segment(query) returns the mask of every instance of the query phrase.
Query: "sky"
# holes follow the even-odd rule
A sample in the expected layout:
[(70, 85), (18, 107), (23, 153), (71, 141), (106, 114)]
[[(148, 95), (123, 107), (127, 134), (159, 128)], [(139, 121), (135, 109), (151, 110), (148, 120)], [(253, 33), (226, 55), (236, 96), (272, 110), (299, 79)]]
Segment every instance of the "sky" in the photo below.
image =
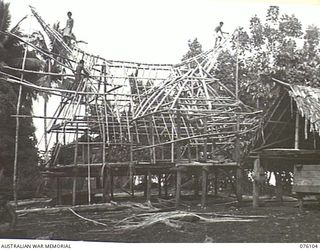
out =
[[(177, 63), (187, 51), (188, 40), (197, 37), (205, 50), (211, 48), (213, 44), (213, 30), (221, 20), (225, 23), (224, 30), (232, 33), (237, 26), (248, 26), (250, 17), (256, 14), (265, 17), (267, 7), (276, 1), (263, 2), (251, 1), (184, 0), (92, 0), (88, 1), (78, 0), (57, 0), (53, 1), (43, 0), (7, 0), (11, 5), (11, 11), (13, 18), (13, 24), (29, 13), (28, 5), (35, 7), (40, 15), (50, 24), (60, 20), (60, 26), (64, 27), (67, 18), (66, 14), (69, 10), (73, 13), (74, 25), (74, 32), (78, 40), (89, 42), (83, 49), (108, 59), (157, 63)], [(293, 13), (305, 24), (320, 24), (320, 0), (308, 0), (303, 3), (281, 5), (280, 9), (289, 14)], [(30, 18), (24, 22), (25, 29), (39, 29)], [(290, 2), (282, 0), (281, 3)]]
[[(30, 15), (23, 23), (23, 29), (28, 32), (41, 29), (32, 16), (28, 6), (33, 6), (44, 20), (51, 25), (60, 20), (60, 28), (65, 27), (68, 11), (73, 12), (74, 26), (73, 31), (78, 40), (83, 40), (89, 43), (81, 48), (106, 59), (153, 63), (178, 63), (188, 49), (188, 40), (198, 38), (205, 51), (213, 47), (213, 30), (220, 21), (224, 22), (224, 31), (232, 33), (239, 26), (248, 27), (250, 18), (256, 14), (264, 19), (268, 5), (280, 5), (280, 13), (295, 14), (302, 23), (304, 29), (309, 25), (314, 24), (320, 27), (320, 0), (297, 0), (247, 1), (224, 0), (226, 1), (210, 0), (85, 0), (4, 0), (10, 3), (10, 10), (12, 17), (12, 25), (14, 25), (26, 15)], [(36, 134), (39, 139), (43, 133), (42, 120), (35, 120), (37, 130)], [(41, 100), (33, 106), (35, 115), (43, 115)], [(53, 113), (54, 109), (48, 113)]]

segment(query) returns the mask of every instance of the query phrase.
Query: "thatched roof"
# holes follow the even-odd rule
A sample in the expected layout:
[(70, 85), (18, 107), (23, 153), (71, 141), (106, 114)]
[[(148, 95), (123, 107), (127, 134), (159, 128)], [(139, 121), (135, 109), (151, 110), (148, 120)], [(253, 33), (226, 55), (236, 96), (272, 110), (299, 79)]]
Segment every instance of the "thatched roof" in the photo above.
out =
[(289, 93), (290, 95), (296, 103), (298, 109), (300, 114), (304, 117), (309, 120), (310, 124), (310, 130), (316, 132), (320, 135), (320, 89), (307, 86), (292, 85), (290, 88)]

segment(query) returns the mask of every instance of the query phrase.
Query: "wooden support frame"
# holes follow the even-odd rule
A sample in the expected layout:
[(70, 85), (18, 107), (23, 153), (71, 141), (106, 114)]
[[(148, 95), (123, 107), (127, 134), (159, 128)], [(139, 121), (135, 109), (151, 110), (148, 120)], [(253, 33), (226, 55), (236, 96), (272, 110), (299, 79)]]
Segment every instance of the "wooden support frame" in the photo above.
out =
[[(67, 70), (72, 70), (79, 59), (84, 59), (86, 63), (86, 70), (88, 74), (83, 82), (74, 90), (40, 87), (28, 82), (9, 77), (12, 83), (31, 88), (39, 91), (63, 96), (49, 132), (63, 132), (62, 137), (65, 145), (70, 143), (70, 137), (76, 133), (74, 166), (87, 164), (88, 190), (88, 202), (91, 203), (91, 166), (101, 163), (103, 172), (103, 197), (108, 203), (111, 199), (113, 186), (112, 177), (111, 161), (107, 159), (113, 153), (108, 149), (115, 145), (126, 147), (130, 145), (129, 167), (130, 189), (133, 197), (134, 191), (135, 160), (141, 151), (150, 152), (150, 156), (145, 157), (152, 164), (156, 164), (158, 160), (159, 147), (164, 157), (164, 149), (171, 150), (171, 163), (178, 163), (187, 160), (191, 164), (191, 144), (196, 145), (196, 151), (203, 150), (203, 157), (202, 161), (207, 162), (208, 140), (216, 140), (224, 146), (242, 133), (253, 131), (255, 126), (246, 130), (243, 125), (249, 126), (255, 119), (251, 117), (256, 114), (239, 101), (238, 94), (238, 57), (236, 72), (236, 93), (232, 92), (217, 79), (209, 73), (213, 66), (214, 59), (218, 54), (219, 48), (202, 53), (177, 65), (167, 64), (144, 64), (131, 62), (107, 60), (87, 53), (76, 47), (72, 49), (64, 44), (59, 34), (44, 23), (40, 16), (36, 15), (37, 19), (50, 37), (56, 38), (67, 55), (62, 64), (55, 56), (30, 44), (33, 48), (47, 56)], [(197, 171), (202, 174), (202, 193), (201, 204), (205, 206), (208, 172), (204, 167)], [(177, 207), (181, 198), (181, 189), (182, 169), (178, 167), (176, 174), (176, 201)], [(151, 188), (152, 174), (156, 175), (149, 168), (145, 180), (147, 201), (151, 200)], [(83, 152), (87, 148), (87, 159), (77, 160), (78, 148), (83, 143)], [(87, 130), (88, 142), (78, 142), (78, 135)], [(90, 156), (98, 146), (101, 152), (96, 163)], [(72, 204), (76, 204), (76, 178), (74, 176)], [(57, 75), (48, 71), (47, 76), (60, 76), (74, 78), (72, 74), (63, 73)], [(161, 196), (161, 182), (162, 176), (158, 176), (158, 191)], [(168, 194), (167, 179), (167, 173), (164, 179), (165, 194)], [(130, 84), (130, 80), (135, 81), (136, 93), (130, 93), (134, 90)], [(235, 116), (240, 115), (246, 118), (235, 121)], [(237, 128), (235, 132), (230, 130), (237, 121)], [(219, 90), (212, 87), (212, 83), (220, 86)], [(89, 132), (91, 137), (98, 141), (89, 141)], [(90, 110), (95, 100), (95, 110)], [(156, 82), (151, 87), (149, 80)], [(45, 113), (43, 120), (49, 119)], [(161, 78), (157, 75), (161, 70)], [(87, 113), (83, 115), (84, 108)]]

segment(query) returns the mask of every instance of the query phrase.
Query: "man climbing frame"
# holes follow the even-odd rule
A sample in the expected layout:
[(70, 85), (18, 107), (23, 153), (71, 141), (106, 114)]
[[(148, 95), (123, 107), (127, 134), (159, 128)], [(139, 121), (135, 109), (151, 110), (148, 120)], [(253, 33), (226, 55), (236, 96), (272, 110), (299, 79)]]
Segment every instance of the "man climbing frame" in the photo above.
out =
[(75, 70), (75, 74), (74, 89), (77, 89), (79, 84), (81, 83), (84, 77), (84, 75), (88, 76), (89, 75), (88, 72), (85, 71), (84, 66), (84, 60), (80, 60)]
[(69, 11), (67, 14), (68, 18), (67, 21), (66, 26), (63, 31), (63, 39), (65, 43), (69, 46), (71, 45), (71, 40), (73, 37), (72, 31), (74, 23), (74, 21), (72, 17), (72, 13)]
[(222, 31), (222, 27), (224, 23), (222, 22), (221, 21), (217, 27), (216, 27), (214, 31), (215, 31), (214, 35), (215, 39), (215, 43), (214, 46), (215, 48), (219, 46), (221, 42), (222, 38), (224, 38), (224, 34), (229, 34), (228, 32), (224, 32)]

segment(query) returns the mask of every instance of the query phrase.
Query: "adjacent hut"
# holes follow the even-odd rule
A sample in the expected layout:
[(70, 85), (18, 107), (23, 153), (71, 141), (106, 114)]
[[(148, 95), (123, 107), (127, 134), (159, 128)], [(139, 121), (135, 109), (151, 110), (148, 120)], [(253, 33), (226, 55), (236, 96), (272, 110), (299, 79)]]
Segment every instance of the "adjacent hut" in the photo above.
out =
[(282, 182), (283, 176), (290, 177), (293, 172), (293, 184), (292, 191), (296, 193), (302, 207), (302, 199), (304, 195), (309, 194), (320, 193), (320, 152), (320, 89), (305, 86), (288, 84), (278, 80), (274, 79), (280, 89), (279, 95), (264, 116), (261, 126), (256, 135), (253, 141), (253, 148), (249, 156), (254, 159), (254, 169), (253, 206), (258, 206), (259, 190), (259, 183), (264, 182), (264, 171), (271, 171), (275, 173), (277, 195), (281, 200), (282, 192)]

